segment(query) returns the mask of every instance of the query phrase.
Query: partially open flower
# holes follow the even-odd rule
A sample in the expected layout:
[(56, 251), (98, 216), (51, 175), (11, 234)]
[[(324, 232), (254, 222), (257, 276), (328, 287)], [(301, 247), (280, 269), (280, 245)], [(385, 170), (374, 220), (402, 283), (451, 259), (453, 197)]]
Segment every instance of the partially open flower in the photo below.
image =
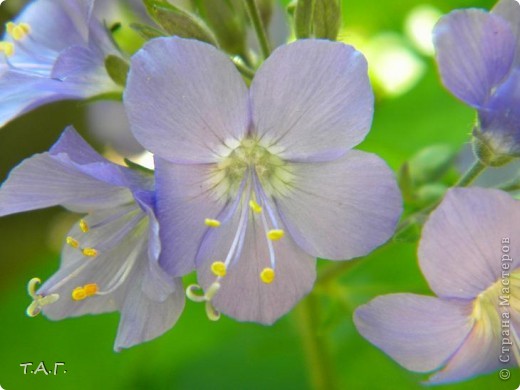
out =
[(518, 235), (520, 228), (520, 203), (503, 191), (475, 188), (466, 189), (458, 188), (450, 190), (443, 201), (433, 213), (425, 225), (419, 248), (419, 259), (421, 268), (431, 288), (438, 297), (409, 294), (392, 294), (379, 297), (356, 310), (355, 323), (360, 333), (407, 369), (419, 372), (439, 371), (429, 379), (429, 383), (442, 383), (459, 381), (483, 373), (520, 364), (520, 243)]
[(15, 168), (0, 189), (0, 216), (57, 205), (61, 205), (73, 211), (87, 214), (71, 230), (65, 239), (60, 269), (38, 289), (41, 280), (34, 278), (30, 281), (28, 289), (33, 301), (27, 309), (28, 316), (35, 316), (41, 312), (51, 319), (59, 319), (87, 314), (120, 311), (121, 316), (115, 349), (126, 348), (159, 336), (173, 326), (184, 307), (184, 293), (180, 278), (171, 278), (159, 267), (158, 259), (161, 248), (158, 237), (158, 225), (154, 212), (153, 177), (111, 163), (95, 153), (73, 129), (69, 127), (49, 152), (31, 157)]
[(366, 60), (351, 46), (327, 41), (305, 40), (282, 46), (273, 52), (257, 72), (249, 90), (231, 61), (212, 46), (196, 41), (177, 38), (160, 38), (150, 42), (133, 57), (124, 100), (133, 132), (141, 143), (156, 155), (157, 204), (164, 250), (160, 261), (162, 266), (173, 275), (182, 275), (197, 266), (199, 281), (205, 293), (201, 295), (199, 286), (190, 287), (187, 292), (193, 299), (205, 301), (210, 318), (218, 318), (218, 310), (239, 320), (271, 323), (284, 314), (312, 288), (315, 278), (315, 257), (343, 260), (365, 255), (386, 241), (393, 233), (402, 208), (400, 194), (392, 173), (385, 163), (375, 155), (350, 149), (363, 140), (370, 127), (373, 109), (373, 95), (367, 76)]
[(455, 96), (478, 111), (478, 122), (473, 133), (477, 142), (477, 153), (483, 162), (490, 165), (500, 165), (508, 161), (513, 157), (520, 157), (520, 27), (520, 4), (514, 0), (500, 0), (491, 13), (476, 9), (456, 10), (441, 19), (434, 29), (434, 42), (438, 64), (443, 83)]

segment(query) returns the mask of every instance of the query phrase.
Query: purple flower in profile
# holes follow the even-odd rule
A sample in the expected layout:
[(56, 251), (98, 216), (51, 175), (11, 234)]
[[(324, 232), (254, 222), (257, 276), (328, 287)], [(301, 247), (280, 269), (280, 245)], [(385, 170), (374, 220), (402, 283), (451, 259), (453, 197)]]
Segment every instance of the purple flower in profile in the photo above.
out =
[(82, 99), (115, 92), (121, 92), (122, 88), (113, 82), (105, 69), (104, 62), (107, 55), (119, 53), (104, 25), (92, 15), (94, 4), (94, 0), (36, 0), (27, 6), (16, 19), (6, 24), (6, 32), (0, 44), (0, 127), (18, 116), (44, 104), (65, 99)]
[(439, 371), (429, 379), (429, 383), (442, 383), (459, 381), (476, 375), (520, 364), (520, 242), (517, 237), (520, 227), (520, 203), (503, 191), (475, 188), (468, 189), (456, 188), (449, 191), (441, 204), (432, 214), (424, 227), (418, 254), (421, 268), (431, 288), (438, 297), (409, 294), (392, 294), (379, 297), (356, 310), (355, 323), (360, 333), (407, 369), (419, 372)]
[(124, 99), (131, 127), (137, 139), (156, 156), (157, 204), (163, 248), (160, 263), (171, 275), (183, 275), (196, 267), (204, 295), (196, 295), (199, 286), (191, 286), (187, 291), (192, 298), (205, 301), (210, 318), (217, 318), (220, 311), (239, 320), (270, 324), (285, 313), (312, 288), (315, 278), (315, 260), (318, 256), (334, 260), (343, 260), (365, 255), (384, 242), (392, 235), (401, 211), (401, 197), (392, 173), (384, 161), (374, 155), (350, 149), (363, 140), (370, 127), (373, 109), (373, 95), (367, 76), (366, 61), (359, 52), (344, 44), (317, 40), (299, 41), (276, 49), (257, 72), (249, 90), (231, 61), (223, 54), (208, 44), (180, 38), (160, 38), (151, 41), (133, 57)]
[(120, 311), (121, 315), (115, 349), (126, 348), (159, 336), (173, 326), (184, 307), (184, 293), (180, 279), (169, 276), (159, 267), (158, 258), (161, 250), (158, 235), (158, 225), (154, 213), (153, 177), (109, 162), (96, 153), (73, 129), (69, 127), (49, 152), (33, 156), (15, 168), (0, 189), (0, 216), (57, 205), (62, 205), (71, 211), (88, 214), (69, 231), (63, 250), (60, 269), (38, 289), (39, 279), (33, 278), (29, 284), (29, 293), (34, 300), (26, 311), (29, 316), (35, 316), (42, 311), (48, 317), (55, 320), (87, 314)]
[(473, 134), (482, 144), (484, 151), (489, 150), (496, 155), (499, 161), (501, 156), (520, 156), (520, 4), (514, 0), (500, 0), (491, 13), (476, 9), (456, 10), (441, 19), (434, 29), (434, 42), (438, 64), (443, 83), (455, 96), (478, 111), (478, 122)]

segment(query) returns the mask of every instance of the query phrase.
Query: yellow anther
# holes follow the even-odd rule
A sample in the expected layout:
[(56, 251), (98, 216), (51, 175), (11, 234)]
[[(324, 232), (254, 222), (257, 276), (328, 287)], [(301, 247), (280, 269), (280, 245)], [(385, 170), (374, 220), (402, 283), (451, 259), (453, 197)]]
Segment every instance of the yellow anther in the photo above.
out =
[(85, 299), (87, 296), (87, 295), (84, 288), (82, 287), (78, 287), (73, 290), (71, 295), (73, 300), (78, 301)]
[(211, 268), (212, 272), (217, 276), (222, 277), (226, 276), (226, 266), (224, 262), (220, 261), (216, 261), (212, 263)]
[(92, 248), (83, 248), (82, 251), (83, 255), (89, 257), (94, 257), (98, 255), (98, 251), (96, 249)]
[(13, 29), (17, 26), (16, 23), (12, 22), (7, 22), (6, 25), (6, 30), (9, 35), (12, 35)]
[(215, 219), (211, 219), (207, 218), (205, 220), (205, 225), (215, 228), (220, 226), (221, 224), (221, 222)]
[(264, 268), (260, 274), (261, 281), (267, 284), (269, 284), (273, 282), (275, 277), (275, 271), (271, 268)]
[(252, 200), (250, 200), (249, 203), (250, 208), (256, 213), (260, 213), (262, 212), (262, 208), (256, 201)]
[(2, 52), (6, 55), (4, 56), (11, 57), (13, 54), (14, 56), (14, 44), (10, 42), (2, 41), (0, 41), (0, 52)]
[(78, 301), (86, 299), (86, 298), (96, 294), (98, 292), (98, 288), (97, 284), (93, 283), (89, 284), (87, 284), (83, 286), (78, 287), (73, 290), (71, 295), (73, 300)]
[(12, 22), (8, 22), (6, 25), (6, 29), (9, 35), (15, 40), (20, 40), (22, 39), (30, 33), (31, 29), (29, 24), (25, 23), (16, 24)]
[(20, 23), (18, 26), (22, 29), (23, 29), (26, 34), (30, 34), (31, 30), (31, 28), (29, 24), (27, 23)]
[(87, 284), (83, 287), (86, 295), (87, 297), (90, 296), (95, 295), (98, 291), (98, 287), (96, 283), (89, 283), (91, 284)]
[(78, 248), (79, 246), (79, 242), (75, 239), (72, 237), (68, 236), (66, 239), (66, 243), (70, 246), (74, 248)]
[(267, 236), (270, 240), (274, 241), (279, 240), (284, 237), (284, 230), (280, 229), (273, 229), (267, 232)]
[(83, 219), (82, 218), (79, 222), (79, 226), (81, 230), (83, 233), (87, 233), (89, 230), (89, 226), (85, 220)]

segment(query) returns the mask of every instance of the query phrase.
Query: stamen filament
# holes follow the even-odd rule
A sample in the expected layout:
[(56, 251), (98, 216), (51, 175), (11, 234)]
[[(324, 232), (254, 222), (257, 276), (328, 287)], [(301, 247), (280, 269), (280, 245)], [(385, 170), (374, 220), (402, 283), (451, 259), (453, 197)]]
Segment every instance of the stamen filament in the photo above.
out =
[(134, 249), (130, 255), (125, 261), (116, 274), (108, 284), (107, 290), (103, 291), (97, 291), (95, 295), (101, 295), (101, 296), (110, 294), (113, 292), (125, 282), (130, 274), (137, 259), (141, 251), (141, 248), (145, 241), (141, 241)]
[(255, 192), (259, 200), (260, 199), (261, 200), (263, 208), (266, 210), (272, 225), (273, 225), (274, 229), (279, 229), (279, 226), (276, 219), (275, 214), (271, 206), (270, 201), (268, 197), (263, 190), (262, 186), (259, 182), (258, 178), (255, 174), (254, 177), (254, 184)]
[[(237, 247), (243, 247), (239, 244), (244, 240), (245, 235), (241, 233), (247, 228), (248, 214), (248, 208), (243, 206), (241, 212), (240, 218), (236, 233), (233, 241), (227, 256), (224, 262), (226, 267), (228, 267), (235, 254), (240, 252), (236, 251)], [(244, 204), (248, 204), (250, 199), (250, 183), (248, 177), (248, 184), (246, 190), (245, 188), (246, 198)]]
[(252, 200), (250, 200), (249, 203), (250, 208), (256, 213), (260, 213), (262, 212), (262, 208), (256, 201)]

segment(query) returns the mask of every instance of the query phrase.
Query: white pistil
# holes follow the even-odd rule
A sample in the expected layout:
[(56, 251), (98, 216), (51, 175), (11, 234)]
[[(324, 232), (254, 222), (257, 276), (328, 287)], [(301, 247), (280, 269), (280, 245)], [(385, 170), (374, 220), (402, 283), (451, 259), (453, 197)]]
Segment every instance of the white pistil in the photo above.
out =
[(60, 297), (59, 294), (51, 294), (44, 296), (36, 293), (37, 287), (42, 281), (38, 278), (32, 278), (28, 284), (28, 293), (33, 299), (33, 300), (26, 310), (26, 314), (30, 317), (34, 317), (38, 315), (43, 307), (50, 304), (54, 303), (59, 300)]

